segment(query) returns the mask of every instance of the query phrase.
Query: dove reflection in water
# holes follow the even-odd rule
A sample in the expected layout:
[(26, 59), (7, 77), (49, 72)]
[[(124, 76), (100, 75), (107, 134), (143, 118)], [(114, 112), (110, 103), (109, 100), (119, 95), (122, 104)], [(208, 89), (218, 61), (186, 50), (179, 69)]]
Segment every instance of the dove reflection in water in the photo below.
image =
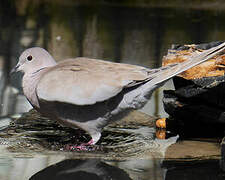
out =
[(82, 160), (78, 160), (68, 159), (51, 166), (48, 167), (42, 170), (31, 177), (30, 180), (50, 179), (59, 180), (73, 180), (71, 179), (88, 180), (131, 180), (131, 179), (127, 173), (121, 169), (117, 168), (118, 167), (111, 166), (97, 159)]

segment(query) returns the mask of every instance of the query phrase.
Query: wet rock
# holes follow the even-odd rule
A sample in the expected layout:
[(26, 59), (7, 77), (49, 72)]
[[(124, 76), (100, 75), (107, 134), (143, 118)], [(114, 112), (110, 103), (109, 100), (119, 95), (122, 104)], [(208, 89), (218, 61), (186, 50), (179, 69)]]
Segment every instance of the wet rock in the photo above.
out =
[(83, 142), (89, 141), (89, 135), (85, 134), (85, 132), (79, 129), (74, 129), (63, 127), (53, 120), (44, 117), (34, 110), (29, 111), (31, 112), (25, 113), (20, 119), (14, 119), (8, 127), (0, 132), (0, 138), (1, 136), (0, 144), (5, 146), (10, 153), (26, 153), (31, 154), (35, 153), (52, 152), (72, 154), (73, 158), (75, 153), (76, 158), (82, 157), (91, 158), (103, 158), (115, 160), (115, 159), (120, 160), (135, 157), (141, 158), (146, 157), (151, 158), (152, 156), (160, 158), (162, 157), (166, 148), (171, 144), (175, 143), (178, 137), (169, 140), (161, 141), (155, 140), (155, 131), (154, 126), (156, 118), (137, 111), (130, 113), (127, 117), (104, 128), (101, 139), (97, 145), (88, 147), (88, 151), (84, 152), (81, 152), (67, 148), (71, 145), (77, 145)]
[(224, 76), (222, 77), (203, 78), (200, 80), (186, 80), (180, 77), (174, 77), (175, 90), (173, 92), (172, 90), (164, 91), (164, 97), (163, 102), (165, 111), (173, 117), (177, 119), (184, 119), (184, 121), (196, 121), (215, 124), (218, 123), (225, 123), (225, 89)]
[[(193, 126), (197, 125), (197, 124), (201, 126), (201, 123), (205, 123), (218, 124), (225, 123), (225, 85), (224, 66), (221, 64), (224, 64), (224, 55), (222, 54), (185, 72), (178, 76), (173, 79), (175, 90), (171, 91), (164, 91), (164, 97), (163, 101), (165, 110), (169, 115), (175, 119), (182, 119), (183, 122), (190, 122)], [(196, 45), (186, 45), (179, 47), (175, 47), (169, 51), (167, 56), (164, 59), (164, 65), (170, 64), (178, 61), (179, 62), (183, 61), (192, 54), (202, 50), (210, 48), (222, 42), (214, 42), (212, 43)]]
[[(222, 55), (217, 55), (211, 59), (186, 71), (178, 75), (186, 79), (192, 79), (190, 80), (206, 77), (223, 76), (224, 74), (224, 67), (225, 57)], [(194, 45), (195, 44), (189, 45), (177, 46), (172, 46), (172, 49), (169, 49), (167, 55), (163, 57), (163, 64), (164, 66), (175, 63), (182, 62), (186, 61), (189, 58), (194, 54), (197, 54), (203, 51), (207, 48), (211, 48), (223, 42), (211, 42), (213, 43)]]

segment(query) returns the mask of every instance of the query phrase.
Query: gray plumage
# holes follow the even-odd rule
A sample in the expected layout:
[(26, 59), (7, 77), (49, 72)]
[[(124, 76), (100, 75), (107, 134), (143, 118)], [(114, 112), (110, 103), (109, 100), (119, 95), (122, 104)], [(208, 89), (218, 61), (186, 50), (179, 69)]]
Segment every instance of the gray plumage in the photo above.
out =
[(194, 66), (211, 58), (225, 49), (225, 43), (200, 53), (195, 53), (185, 62), (155, 69), (150, 69), (138, 66), (119, 63), (114, 63), (95, 59), (85, 58), (78, 58), (65, 60), (57, 63), (47, 51), (38, 47), (31, 48), (24, 51), (19, 58), (19, 62), (12, 71), (20, 71), (24, 72), (22, 84), (24, 93), (31, 105), (44, 115), (57, 120), (62, 124), (71, 127), (78, 127), (86, 131), (92, 137), (91, 144), (95, 144), (100, 139), (102, 128), (112, 121), (119, 120), (122, 116), (126, 115), (129, 111), (143, 107), (149, 99), (153, 91), (160, 86), (166, 81), (176, 75)]

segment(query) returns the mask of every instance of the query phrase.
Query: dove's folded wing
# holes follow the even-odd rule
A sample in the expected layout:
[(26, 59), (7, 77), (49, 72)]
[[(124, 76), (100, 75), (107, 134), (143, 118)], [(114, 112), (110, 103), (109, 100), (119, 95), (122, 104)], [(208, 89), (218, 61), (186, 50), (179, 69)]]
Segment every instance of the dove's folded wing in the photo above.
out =
[(151, 70), (138, 66), (131, 65), (125, 64), (113, 63), (99, 60), (84, 58), (77, 58), (64, 61), (60, 63), (54, 67), (49, 69), (41, 78), (37, 86), (36, 91), (38, 98), (47, 101), (55, 101), (73, 104), (78, 105), (89, 105), (104, 101), (113, 97), (120, 93), (124, 88), (132, 86), (144, 82), (149, 78), (149, 74), (152, 74)]

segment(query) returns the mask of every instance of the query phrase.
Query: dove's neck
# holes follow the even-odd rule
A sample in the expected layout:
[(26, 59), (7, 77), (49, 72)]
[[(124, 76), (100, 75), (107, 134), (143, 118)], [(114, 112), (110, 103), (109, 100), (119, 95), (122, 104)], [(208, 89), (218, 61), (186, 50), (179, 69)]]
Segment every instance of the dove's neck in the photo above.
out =
[(22, 84), (24, 94), (28, 100), (34, 108), (39, 108), (39, 102), (36, 93), (36, 88), (39, 81), (41, 77), (46, 71), (49, 68), (44, 68), (37, 71), (34, 73), (25, 73), (23, 77)]

